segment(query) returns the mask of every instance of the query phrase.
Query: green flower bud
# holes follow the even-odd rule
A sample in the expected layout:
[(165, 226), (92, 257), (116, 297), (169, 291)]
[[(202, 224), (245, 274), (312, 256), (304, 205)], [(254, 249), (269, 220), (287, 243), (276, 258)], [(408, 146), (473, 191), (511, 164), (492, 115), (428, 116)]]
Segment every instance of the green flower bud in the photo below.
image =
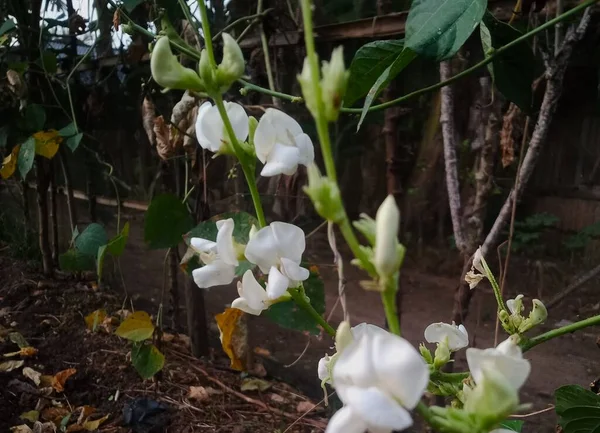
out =
[(447, 364), (450, 359), (450, 351), (446, 339), (440, 343), (437, 344), (433, 365), (434, 369), (438, 370), (446, 364)]
[(313, 90), (311, 67), (308, 58), (305, 58), (302, 71), (300, 75), (299, 74), (297, 78), (301, 86), (302, 92), (306, 107), (315, 119), (318, 115), (317, 105), (317, 97)]
[(241, 78), (245, 70), (245, 61), (240, 47), (236, 41), (227, 33), (222, 34), (224, 44), (223, 49), (223, 56), (221, 64), (218, 66), (216, 74), (216, 81), (222, 92), (226, 91), (237, 79)]
[(433, 358), (431, 353), (429, 349), (422, 343), (419, 346), (419, 350), (421, 354), (421, 355), (428, 364), (432, 364), (433, 362)]
[(394, 274), (398, 271), (403, 259), (398, 248), (398, 231), (400, 220), (400, 213), (393, 195), (388, 195), (377, 211), (376, 218), (376, 234), (374, 254), (374, 259), (373, 263), (380, 277), (385, 280)]
[(320, 216), (329, 221), (336, 223), (342, 221), (345, 217), (345, 212), (342, 204), (340, 191), (338, 185), (326, 176), (322, 176), (316, 164), (312, 163), (307, 167), (308, 181), (308, 186), (304, 186), (304, 191), (310, 198), (317, 212)]
[(343, 51), (343, 46), (340, 46), (333, 50), (330, 62), (323, 62), (321, 86), (326, 118), (331, 122), (336, 121), (339, 115), (339, 111), (345, 94), (350, 74), (350, 72), (345, 69)]
[(210, 63), (208, 52), (204, 48), (201, 52), (201, 55), (199, 63), (199, 74), (205, 84), (206, 88), (209, 93), (216, 91), (216, 83), (215, 72)]
[(157, 41), (151, 54), (151, 71), (153, 79), (160, 85), (166, 89), (173, 89), (190, 90), (200, 92), (205, 91), (204, 83), (197, 73), (191, 69), (183, 67), (178, 61), (176, 57), (171, 51), (169, 39), (166, 37), (160, 37)]
[(376, 224), (375, 220), (366, 214), (362, 213), (364, 214), (360, 214), (360, 219), (353, 222), (354, 227), (362, 234), (363, 234), (370, 244), (373, 246), (375, 245), (376, 233)]
[(517, 391), (514, 387), (509, 384), (504, 377), (493, 368), (485, 369), (483, 378), (469, 393), (465, 395), (465, 410), (477, 419), (477, 424), (482, 427), (482, 432), (486, 428), (491, 428), (511, 414), (518, 405), (519, 401)]

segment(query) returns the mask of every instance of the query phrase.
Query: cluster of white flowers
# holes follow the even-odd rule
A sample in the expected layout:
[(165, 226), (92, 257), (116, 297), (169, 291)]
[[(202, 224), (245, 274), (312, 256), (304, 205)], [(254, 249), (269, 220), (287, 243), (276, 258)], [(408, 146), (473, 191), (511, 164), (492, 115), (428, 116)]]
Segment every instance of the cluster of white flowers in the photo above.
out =
[(201, 289), (231, 283), (235, 278), (235, 272), (240, 260), (246, 260), (258, 266), (264, 274), (269, 274), (265, 290), (256, 280), (251, 270), (246, 271), (238, 285), (239, 298), (232, 303), (232, 307), (240, 309), (251, 314), (258, 315), (286, 293), (287, 289), (296, 287), (309, 277), (309, 271), (300, 265), (305, 246), (305, 236), (303, 230), (294, 225), (277, 221), (259, 230), (252, 228), (247, 246), (236, 243), (233, 236), (235, 225), (232, 218), (216, 222), (218, 230), (216, 242), (201, 238), (191, 238), (190, 243), (191, 247), (199, 256), (204, 265), (192, 272), (194, 280)]
[[(428, 364), (414, 347), (406, 340), (374, 325), (363, 323), (352, 328), (343, 321), (336, 334), (336, 353), (332, 356), (326, 356), (319, 361), (318, 375), (322, 382), (333, 386), (344, 405), (332, 418), (327, 428), (326, 433), (366, 432), (389, 433), (410, 427), (414, 422), (409, 412), (417, 406), (429, 384), (431, 372), (437, 369)], [(465, 382), (463, 399), (464, 410), (471, 418), (481, 416), (494, 419), (496, 424), (518, 406), (518, 392), (530, 373), (530, 364), (524, 357), (514, 338), (509, 338), (495, 348), (485, 349), (468, 348), (466, 353), (471, 379)], [(468, 346), (468, 334), (463, 325), (436, 323), (426, 328), (425, 339), (429, 342), (443, 345), (451, 351), (456, 351)], [(503, 433), (504, 429), (495, 429), (492, 433)]]

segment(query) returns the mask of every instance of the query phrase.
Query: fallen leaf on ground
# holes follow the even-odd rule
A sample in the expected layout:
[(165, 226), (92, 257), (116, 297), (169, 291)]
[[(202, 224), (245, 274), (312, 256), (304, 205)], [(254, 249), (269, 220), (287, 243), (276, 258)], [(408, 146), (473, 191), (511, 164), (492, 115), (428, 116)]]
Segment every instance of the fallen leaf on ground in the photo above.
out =
[(276, 394), (272, 394), (271, 393), (270, 398), (273, 402), (280, 403), (285, 403), (286, 401), (286, 399), (280, 395)]
[(29, 346), (20, 349), (19, 351), (15, 352), (7, 353), (2, 356), (7, 357), (13, 357), (15, 356), (30, 357), (35, 355), (39, 352), (36, 348)]
[(255, 347), (254, 349), (254, 353), (260, 356), (267, 357), (271, 357), (271, 352), (267, 349), (260, 347)]
[(71, 368), (59, 372), (54, 376), (51, 385), (58, 393), (64, 391), (64, 386), (68, 378), (76, 373), (77, 369)]
[(299, 402), (296, 408), (297, 412), (301, 413), (305, 413), (313, 409), (315, 405), (311, 402), (309, 401), (303, 401)]
[(152, 337), (154, 330), (154, 326), (148, 313), (141, 311), (137, 311), (127, 317), (116, 330), (115, 334), (130, 341), (139, 342), (146, 340)]
[(28, 426), (24, 424), (22, 425), (15, 426), (10, 428), (10, 431), (14, 433), (33, 433), (32, 429)]
[(91, 406), (86, 405), (77, 409), (81, 411), (77, 421), (77, 424), (83, 424), (86, 419), (97, 410), (95, 408)]
[(243, 379), (240, 388), (243, 391), (265, 391), (273, 385), (269, 382), (261, 379), (253, 378), (247, 378)]
[(39, 412), (35, 410), (30, 410), (32, 411), (25, 412), (20, 415), (20, 419), (21, 419), (35, 423), (39, 418)]
[(191, 400), (201, 401), (205, 401), (209, 398), (209, 394), (205, 387), (199, 386), (190, 386), (189, 392), (187, 397)]
[(238, 309), (232, 308), (226, 308), (224, 312), (217, 315), (215, 317), (220, 333), (220, 338), (223, 349), (231, 361), (231, 368), (240, 371), (246, 370), (246, 362), (248, 357), (247, 328), (244, 318), (244, 312)]
[(12, 332), (9, 334), (9, 338), (13, 343), (17, 344), (20, 349), (22, 349), (26, 347), (30, 347), (29, 343), (26, 340), (23, 336), (23, 335), (17, 332)]
[(87, 328), (94, 332), (97, 330), (99, 325), (103, 323), (107, 315), (105, 310), (101, 309), (95, 311), (91, 313), (85, 317), (85, 321)]
[(84, 422), (83, 426), (85, 430), (89, 431), (93, 431), (98, 430), (98, 429), (102, 423), (103, 423), (108, 419), (110, 415), (108, 413), (107, 415), (99, 419), (92, 421), (88, 421)]
[(41, 414), (41, 418), (45, 421), (50, 421), (58, 425), (59, 425), (64, 417), (70, 414), (70, 409), (63, 407), (49, 407), (42, 410)]
[(39, 386), (41, 382), (41, 373), (36, 371), (29, 367), (24, 367), (22, 373), (23, 375), (33, 381), (36, 385), (37, 386)]
[(15, 369), (19, 368), (24, 365), (24, 361), (22, 360), (10, 360), (12, 361), (7, 361), (0, 363), (0, 372), (9, 372)]

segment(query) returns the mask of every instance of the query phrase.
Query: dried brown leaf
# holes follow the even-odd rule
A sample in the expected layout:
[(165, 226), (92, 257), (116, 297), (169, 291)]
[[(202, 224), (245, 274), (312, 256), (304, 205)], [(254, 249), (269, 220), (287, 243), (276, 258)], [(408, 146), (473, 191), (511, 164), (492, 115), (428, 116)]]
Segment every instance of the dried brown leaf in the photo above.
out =
[(154, 132), (154, 121), (156, 114), (154, 105), (150, 99), (146, 97), (143, 101), (142, 108), (142, 113), (143, 127), (145, 131), (151, 145), (156, 147), (156, 136)]
[(45, 421), (49, 421), (59, 425), (64, 417), (70, 414), (70, 409), (63, 407), (49, 407), (42, 410), (41, 415), (41, 419)]
[(7, 361), (0, 363), (0, 372), (9, 372), (15, 369), (17, 369), (23, 366), (24, 362), (23, 360), (10, 360), (12, 361)]
[(162, 115), (154, 119), (154, 125), (153, 129), (156, 139), (156, 147), (158, 154), (161, 159), (165, 160), (175, 155), (175, 148), (171, 142), (171, 136), (169, 128), (164, 119)]
[(51, 386), (58, 392), (63, 392), (65, 384), (68, 378), (75, 374), (77, 370), (73, 368), (71, 368), (59, 372), (54, 376), (51, 382)]
[(22, 373), (23, 375), (28, 378), (34, 382), (36, 386), (39, 386), (41, 382), (41, 373), (29, 367), (24, 367)]
[(240, 371), (245, 371), (248, 357), (248, 350), (247, 327), (243, 311), (233, 308), (226, 308), (224, 312), (215, 316), (216, 321), (219, 329), (222, 346), (225, 352), (231, 360), (231, 368)]
[(210, 396), (208, 392), (205, 387), (199, 386), (190, 386), (187, 398), (191, 400), (199, 401), (203, 401), (208, 400)]

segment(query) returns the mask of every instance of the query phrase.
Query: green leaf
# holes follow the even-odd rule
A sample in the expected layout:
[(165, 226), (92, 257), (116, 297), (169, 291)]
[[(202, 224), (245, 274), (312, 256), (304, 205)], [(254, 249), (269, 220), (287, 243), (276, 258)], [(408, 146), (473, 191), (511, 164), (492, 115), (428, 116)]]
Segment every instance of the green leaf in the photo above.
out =
[(108, 251), (112, 256), (117, 257), (121, 256), (125, 248), (128, 239), (129, 233), (129, 222), (126, 222), (120, 234), (119, 234), (109, 241), (108, 246), (107, 244)]
[(20, 147), (18, 156), (17, 165), (20, 175), (24, 180), (33, 166), (34, 159), (35, 155), (35, 140), (33, 137), (29, 137)]
[(361, 113), (361, 117), (357, 126), (357, 131), (359, 130), (370, 107), (375, 99), (379, 94), (389, 83), (393, 79), (417, 57), (416, 53), (406, 47), (402, 52), (394, 61), (381, 75), (376, 81), (368, 93)]
[(171, 248), (177, 246), (181, 241), (184, 234), (191, 230), (193, 223), (190, 215), (186, 207), (179, 198), (171, 194), (163, 194), (155, 197), (152, 201), (145, 215), (144, 228), (144, 238), (151, 249)]
[(144, 0), (123, 0), (123, 4), (128, 13), (130, 12), (134, 9), (140, 4), (143, 3)]
[(375, 82), (396, 59), (402, 53), (404, 46), (404, 40), (376, 41), (368, 43), (359, 48), (355, 54), (349, 69), (350, 73), (350, 78), (344, 100), (344, 106), (348, 107), (352, 106), (355, 102), (367, 94)]
[(100, 224), (92, 223), (75, 239), (75, 247), (82, 253), (93, 257), (97, 257), (98, 251), (100, 248), (108, 243), (108, 237), (104, 228)]
[(57, 72), (58, 64), (56, 54), (52, 52), (48, 51), (44, 51), (41, 56), (36, 63), (46, 72), (50, 74), (54, 74)]
[(103, 245), (99, 247), (97, 254), (97, 262), (96, 260), (97, 273), (99, 281), (100, 283), (102, 280), (103, 271), (104, 265), (104, 261), (106, 256), (107, 250), (108, 245)]
[(133, 345), (131, 353), (132, 364), (136, 370), (143, 379), (150, 379), (163, 368), (165, 359), (163, 354), (152, 344), (138, 343)]
[(26, 127), (32, 131), (36, 132), (42, 130), (43, 130), (46, 120), (46, 114), (45, 110), (41, 105), (35, 104), (31, 104), (26, 107), (25, 111), (25, 115)]
[(136, 311), (128, 316), (120, 325), (116, 330), (115, 334), (121, 337), (134, 342), (141, 342), (151, 338), (155, 329), (150, 317), (149, 314), (144, 311)]
[(16, 26), (15, 22), (10, 18), (6, 20), (0, 25), (0, 36), (1, 36), (14, 29)]
[(73, 152), (77, 149), (83, 137), (83, 133), (79, 133), (75, 135), (71, 137), (70, 137), (66, 140), (66, 144), (69, 149)]
[[(265, 313), (270, 319), (284, 328), (309, 332), (314, 335), (320, 334), (320, 329), (309, 314), (299, 308), (293, 300), (278, 303), (270, 307)], [(325, 314), (325, 306), (324, 283), (318, 273), (311, 270), (310, 276), (304, 283), (304, 290), (309, 299), (312, 306), (321, 315)]]
[(76, 125), (72, 122), (58, 131), (60, 136), (65, 137), (70, 137), (77, 134), (78, 132)]
[[(532, 87), (536, 74), (536, 59), (528, 43), (524, 42), (517, 45), (496, 58), (488, 66), (498, 90), (510, 101), (514, 103), (525, 113), (531, 113), (533, 94)], [(482, 43), (485, 53), (491, 48), (499, 48), (522, 36), (521, 32), (509, 25), (495, 19), (492, 14), (486, 13), (481, 24), (480, 33), (482, 37)]]
[(556, 407), (555, 408), (556, 412), (559, 417), (559, 423), (563, 429), (564, 433), (600, 433), (600, 396), (578, 385), (568, 385), (558, 388), (555, 392)]
[(481, 20), (486, 9), (487, 0), (414, 0), (410, 9), (406, 24), (406, 32), (405, 46), (424, 56), (440, 61), (453, 56), (467, 40)]
[(506, 420), (500, 423), (500, 427), (505, 429), (519, 433), (522, 431), (522, 426), (523, 428), (524, 421), (518, 420)]
[(69, 272), (79, 272), (91, 270), (94, 270), (96, 266), (95, 261), (95, 257), (84, 254), (82, 252), (75, 249), (70, 249), (64, 253), (59, 256), (59, 263), (61, 270)]

